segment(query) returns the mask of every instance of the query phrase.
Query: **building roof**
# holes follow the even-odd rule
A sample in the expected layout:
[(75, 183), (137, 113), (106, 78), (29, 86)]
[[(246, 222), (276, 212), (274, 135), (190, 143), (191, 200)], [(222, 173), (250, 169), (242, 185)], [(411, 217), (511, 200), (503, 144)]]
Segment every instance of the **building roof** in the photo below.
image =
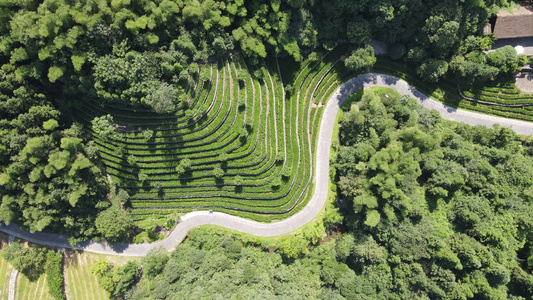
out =
[(517, 8), (513, 8), (512, 12), (505, 10), (501, 10), (497, 15), (496, 21), (493, 32), (495, 37), (499, 39), (509, 38), (528, 37), (533, 37), (533, 7), (528, 3), (524, 6), (520, 6)]

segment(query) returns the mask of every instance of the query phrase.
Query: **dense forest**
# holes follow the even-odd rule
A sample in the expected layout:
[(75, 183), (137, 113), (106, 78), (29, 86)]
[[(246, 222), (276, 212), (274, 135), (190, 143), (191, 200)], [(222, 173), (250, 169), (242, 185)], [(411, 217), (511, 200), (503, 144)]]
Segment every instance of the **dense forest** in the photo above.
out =
[[(0, 192), (2, 196), (0, 219), (7, 223), (14, 222), (28, 229), (62, 231), (74, 236), (85, 237), (95, 236), (94, 221), (99, 213), (112, 204), (101, 196), (110, 190), (99, 170), (97, 150), (84, 133), (84, 129), (74, 123), (70, 107), (76, 106), (76, 99), (87, 98), (103, 102), (119, 102), (150, 107), (159, 112), (171, 111), (177, 104), (173, 99), (182, 94), (190, 73), (196, 71), (197, 62), (235, 50), (241, 51), (252, 63), (267, 55), (289, 55), (300, 61), (303, 54), (321, 44), (332, 44), (343, 38), (355, 45), (362, 45), (374, 36), (392, 45), (391, 51), (395, 57), (404, 57), (420, 64), (419, 70), (422, 77), (437, 78), (448, 70), (446, 59), (462, 60), (457, 55), (475, 56), (480, 61), (479, 55), (468, 52), (488, 48), (490, 38), (478, 36), (489, 17), (501, 6), (509, 5), (504, 1), (399, 1), (358, 2), (342, 1), (221, 1), (83, 1), (5, 1), (0, 2), (0, 91), (0, 130), (3, 136), (0, 147)], [(98, 133), (109, 134), (105, 126)], [(513, 60), (504, 60), (512, 65)]]
[[(144, 271), (141, 279), (136, 285), (132, 274), (127, 289), (116, 281), (108, 289), (129, 299), (216, 299), (220, 297), (235, 299), (271, 299), (278, 298), (305, 299), (530, 299), (533, 295), (533, 208), (531, 187), (533, 178), (533, 144), (503, 127), (492, 129), (464, 125), (444, 120), (437, 114), (417, 105), (415, 100), (400, 96), (389, 90), (367, 91), (354, 95), (356, 102), (343, 114), (340, 145), (337, 145), (336, 169), (341, 211), (347, 230), (338, 238), (292, 255), (280, 246), (277, 251), (246, 240), (241, 240), (213, 229), (195, 230), (171, 256), (155, 250), (141, 262)], [(125, 274), (122, 267), (113, 267), (104, 263), (94, 267), (100, 271), (100, 280), (105, 282), (115, 274)]]
[(346, 252), (346, 263), (359, 274), (370, 279), (374, 288), (387, 298), (454, 298), (503, 299), (517, 297), (528, 299), (533, 296), (533, 243), (533, 206), (531, 192), (533, 173), (533, 145), (505, 127), (488, 128), (470, 126), (442, 120), (436, 113), (420, 108), (414, 100), (387, 92), (365, 91), (360, 100), (345, 113), (342, 121), (341, 142), (336, 163), (339, 187), (348, 227), (352, 233), (343, 237), (339, 243), (351, 251)]
[[(487, 57), (478, 51), (489, 48), (493, 38), (480, 34), (492, 13), (510, 4), (505, 0), (465, 1), (328, 1), (310, 0), (268, 1), (258, 0), (198, 1), (96, 0), (80, 1), (58, 0), (35, 1), (1, 0), (0, 5), (0, 167), (0, 219), (6, 223), (14, 222), (25, 229), (63, 232), (73, 236), (72, 242), (108, 231), (111, 240), (131, 226), (127, 219), (117, 224), (125, 228), (95, 228), (95, 219), (106, 209), (106, 215), (120, 215), (120, 200), (113, 200), (99, 160), (98, 149), (90, 139), (86, 128), (76, 123), (71, 109), (81, 99), (148, 107), (157, 112), (173, 111), (183, 99), (183, 92), (200, 62), (234, 51), (242, 52), (251, 64), (258, 64), (266, 55), (290, 56), (299, 61), (319, 45), (332, 45), (339, 41), (347, 41), (355, 47), (363, 46), (372, 36), (391, 45), (391, 57), (398, 59), (406, 59), (415, 63), (422, 78), (434, 82), (444, 75), (456, 78), (485, 79), (496, 75), (500, 71), (514, 71), (522, 60), (512, 49)], [(104, 138), (115, 131), (110, 120), (103, 116), (94, 120), (92, 129)], [(365, 60), (350, 59), (354, 69), (365, 65)]]
[[(88, 126), (79, 124), (73, 109), (81, 100), (151, 111), (162, 115), (185, 106), (185, 92), (196, 76), (208, 80), (208, 72), (198, 72), (200, 66), (231, 53), (242, 56), (249, 66), (260, 66), (267, 56), (285, 57), (297, 62), (316, 55), (318, 46), (330, 50), (337, 42), (350, 44), (345, 66), (358, 72), (376, 61), (372, 49), (367, 44), (372, 37), (387, 43), (391, 59), (408, 62), (422, 80), (434, 82), (444, 79), (454, 82), (481, 82), (514, 72), (527, 61), (510, 46), (485, 55), (495, 38), (482, 35), (482, 29), (499, 9), (513, 4), (506, 0), (381, 0), (377, 1), (315, 0), (222, 0), (111, 0), (0, 0), (0, 222), (13, 223), (26, 230), (57, 232), (71, 236), (70, 243), (103, 236), (110, 242), (122, 240), (129, 232), (134, 223), (124, 205), (129, 195), (116, 192), (111, 186), (92, 133), (106, 139), (118, 133), (110, 115), (96, 116)], [(195, 231), (172, 256), (156, 251), (143, 259), (140, 267), (133, 262), (117, 267), (101, 261), (92, 268), (100, 283), (112, 296), (130, 299), (214, 298), (421, 299), (533, 299), (533, 143), (505, 128), (472, 127), (442, 120), (437, 114), (417, 106), (415, 101), (388, 91), (378, 90), (355, 94), (353, 105), (343, 114), (339, 144), (334, 146), (338, 156), (331, 162), (335, 168), (344, 233), (337, 238), (318, 246), (318, 239), (285, 242), (278, 245), (279, 250), (212, 231)], [(53, 292), (61, 295), (60, 257), (45, 249), (30, 250), (14, 243), (3, 256), (26, 273), (47, 272)], [(287, 93), (294, 88), (285, 82)]]

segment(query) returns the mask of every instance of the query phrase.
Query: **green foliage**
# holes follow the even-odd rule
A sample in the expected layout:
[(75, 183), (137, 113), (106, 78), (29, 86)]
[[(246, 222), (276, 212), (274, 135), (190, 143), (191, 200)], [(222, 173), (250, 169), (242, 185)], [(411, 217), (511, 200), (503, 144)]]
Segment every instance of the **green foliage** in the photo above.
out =
[(41, 247), (25, 247), (22, 243), (18, 242), (13, 242), (6, 247), (2, 252), (3, 258), (7, 260), (13, 267), (23, 273), (32, 280), (38, 278), (43, 271), (43, 265), (45, 261), (46, 257), (46, 249)]
[(224, 152), (225, 153), (221, 153), (218, 157), (219, 160), (223, 162), (225, 162), (229, 159), (229, 155), (228, 154)]
[(71, 58), (72, 63), (75, 71), (79, 72), (86, 61), (86, 57), (82, 55), (73, 55)]
[[(402, 97), (396, 99), (393, 93), (386, 97), (379, 91), (365, 91), (359, 103), (353, 104), (349, 112), (343, 113), (340, 148), (335, 166), (339, 178), (338, 185), (346, 212), (349, 229), (356, 236), (340, 238), (336, 248), (339, 259), (350, 263), (355, 274), (350, 276), (368, 278), (369, 289), (381, 291), (382, 295), (394, 295), (399, 298), (425, 297), (432, 298), (454, 295), (460, 298), (495, 298), (531, 297), (530, 285), (519, 276), (528, 270), (525, 263), (519, 263), (517, 259), (527, 248), (526, 241), (533, 224), (529, 217), (533, 212), (533, 206), (523, 192), (533, 174), (533, 159), (519, 145), (523, 143), (513, 131), (497, 126), (493, 129), (459, 124), (437, 118), (430, 126), (418, 117), (427, 114), (425, 109)], [(520, 164), (520, 175), (516, 176), (516, 164)], [(342, 293), (350, 293), (339, 285)]]
[[(160, 273), (147, 275), (144, 271), (140, 281), (127, 295), (132, 299), (145, 299), (151, 297), (163, 299), (168, 298), (190, 299), (195, 298), (253, 298), (259, 295), (268, 298), (285, 297), (296, 299), (304, 295), (311, 298), (343, 299), (337, 287), (350, 270), (344, 263), (337, 262), (335, 258), (335, 243), (331, 242), (316, 247), (303, 256), (288, 260), (278, 251), (270, 253), (257, 245), (246, 243), (221, 233), (218, 229), (202, 229), (193, 231), (190, 235), (171, 256)], [(369, 297), (373, 297), (373, 291), (367, 291)], [(344, 286), (349, 289), (350, 285), (347, 281)]]
[(434, 48), (433, 51), (438, 55), (445, 56), (449, 54), (450, 52), (459, 41), (458, 39), (459, 35), (458, 34), (460, 25), (456, 20), (450, 21), (446, 21), (444, 17), (440, 16), (432, 16), (427, 19), (425, 25), (423, 29), (428, 35), (428, 39), (430, 43)]
[(146, 97), (146, 102), (155, 112), (160, 113), (169, 113), (175, 111), (175, 102), (177, 98), (177, 95), (172, 85), (162, 82), (153, 85)]
[(357, 72), (362, 70), (373, 65), (377, 61), (374, 55), (374, 51), (373, 46), (367, 45), (363, 48), (360, 48), (353, 52), (351, 56), (346, 59), (345, 62), (346, 67), (351, 70)]
[(145, 275), (148, 277), (154, 277), (161, 272), (164, 268), (166, 264), (169, 259), (169, 256), (165, 248), (156, 248), (150, 251), (147, 255), (143, 257), (142, 262), (143, 275)]
[(234, 184), (237, 186), (242, 186), (244, 184), (244, 180), (242, 176), (238, 175), (236, 176), (235, 176), (234, 180)]
[(372, 36), (372, 31), (370, 23), (365, 20), (357, 22), (349, 23), (347, 27), (347, 35), (351, 43), (358, 45), (363, 45), (369, 42)]
[(452, 59), (449, 64), (451, 73), (455, 76), (458, 81), (475, 82), (483, 82), (494, 78), (498, 75), (500, 71), (498, 68), (485, 64), (485, 60), (483, 56), (480, 60), (475, 59), (475, 62), (467, 56), (466, 60), (463, 56), (457, 56)]
[[(101, 172), (92, 161), (85, 156), (86, 150), (78, 128), (75, 125), (62, 131), (52, 130), (52, 134), (27, 138), (21, 148), (16, 152), (18, 159), (6, 165), (2, 170), (0, 178), (2, 198), (2, 203), (0, 207), (2, 221), (8, 223), (15, 222), (18, 226), (33, 231), (54, 230), (68, 234), (73, 237), (72, 242), (81, 239), (93, 236), (96, 232), (94, 222), (96, 215), (106, 204), (106, 195), (109, 189), (106, 181)], [(42, 126), (26, 121), (24, 126)], [(45, 122), (39, 119), (38, 123)]]
[(2, 256), (16, 269), (20, 271), (33, 281), (38, 279), (44, 272), (47, 277), (47, 284), (50, 295), (55, 299), (65, 299), (64, 288), (63, 263), (63, 253), (52, 250), (47, 250), (46, 248), (30, 245), (26, 248), (21, 242), (13, 242), (6, 247), (2, 252)]
[(181, 165), (179, 165), (175, 167), (175, 170), (178, 176), (181, 176), (184, 172), (185, 174), (186, 169)]
[(56, 299), (65, 299), (64, 287), (63, 264), (63, 254), (59, 252), (48, 251), (46, 255), (46, 260), (44, 268), (45, 272), (47, 276), (47, 284), (49, 291), (50, 295)]
[(95, 117), (91, 122), (93, 131), (99, 136), (103, 139), (111, 139), (116, 133), (116, 126), (113, 121), (113, 117), (111, 115), (107, 114), (100, 117)]
[(285, 167), (282, 172), (282, 176), (285, 178), (289, 178), (292, 172), (291, 168), (289, 167)]
[(91, 272), (97, 276), (99, 286), (111, 294), (111, 296), (115, 298), (122, 297), (125, 292), (133, 286), (138, 275), (139, 270), (138, 265), (131, 261), (121, 266), (113, 266), (105, 261), (101, 261), (91, 265)]
[(64, 74), (64, 69), (60, 67), (56, 66), (51, 66), (48, 72), (48, 77), (50, 82), (53, 83), (57, 81), (57, 79), (61, 78)]
[(280, 152), (278, 152), (277, 151), (276, 156), (275, 158), (277, 162), (283, 162), (285, 158), (285, 157), (284, 153)]
[(183, 158), (185, 159), (180, 160), (180, 166), (181, 166), (185, 169), (189, 169), (191, 167), (192, 163), (193, 162), (189, 159), (187, 158)]
[(133, 226), (133, 222), (131, 217), (129, 213), (116, 205), (114, 205), (99, 213), (95, 221), (95, 224), (98, 231), (108, 242), (113, 243), (118, 241), (123, 238), (127, 236)]
[(513, 47), (509, 45), (500, 48), (495, 51), (490, 52), (486, 55), (486, 59), (488, 64), (499, 69), (503, 73), (514, 73), (520, 70), (520, 67), (526, 63), (525, 55), (518, 55)]
[(212, 172), (213, 176), (217, 179), (222, 179), (222, 177), (223, 177), (225, 173), (223, 169), (220, 167), (218, 166), (214, 168)]
[(163, 183), (161, 181), (157, 181), (153, 183), (155, 184), (153, 185), (155, 189), (159, 192), (161, 192), (163, 188)]
[(279, 188), (282, 184), (282, 182), (281, 177), (277, 177), (271, 182), (271, 186), (275, 189)]
[(440, 78), (446, 74), (448, 70), (448, 63), (443, 60), (430, 59), (423, 62), (417, 69), (417, 73), (424, 81), (433, 82), (438, 82)]
[(43, 127), (45, 130), (49, 130), (52, 131), (58, 127), (59, 125), (57, 121), (53, 119), (50, 119), (50, 120), (43, 122)]
[(135, 165), (137, 162), (137, 157), (134, 155), (129, 155), (127, 158), (127, 160), (128, 164), (133, 165)]
[(149, 177), (149, 175), (148, 174), (143, 172), (139, 172), (138, 175), (138, 180), (142, 182), (146, 181)]
[(150, 140), (153, 136), (154, 133), (153, 130), (147, 129), (148, 130), (143, 130), (142, 135), (143, 133), (143, 137), (147, 140)]
[(407, 51), (405, 46), (403, 44), (398, 43), (391, 45), (389, 48), (389, 55), (393, 60), (397, 60), (401, 58), (405, 55)]
[[(222, 98), (230, 95), (230, 86), (239, 87), (234, 96), (251, 104), (264, 91), (256, 88), (268, 77), (260, 58), (274, 55), (283, 60), (282, 70), (289, 112), (296, 108), (290, 98), (300, 89), (301, 83), (315, 84), (324, 70), (324, 87), (342, 79), (349, 74), (337, 67), (325, 72), (345, 51), (344, 44), (333, 48), (337, 41), (363, 45), (372, 36), (390, 45), (405, 44), (408, 59), (421, 64), (420, 74), (430, 81), (447, 75), (455, 79), (481, 81), (495, 77), (498, 69), (514, 70), (526, 57), (513, 57), (505, 49), (485, 60), (478, 52), (488, 49), (494, 38), (479, 36), (490, 15), (499, 7), (510, 5), (505, 1), (431, 1), (383, 2), (279, 1), (87, 1), (77, 2), (59, 0), (55, 1), (5, 1), (0, 7), (0, 53), (2, 64), (0, 75), (0, 193), (0, 219), (33, 230), (46, 230), (74, 234), (74, 240), (96, 236), (94, 221), (99, 212), (110, 204), (107, 200), (108, 184), (99, 167), (105, 165), (113, 181), (122, 182), (114, 176), (114, 170), (127, 168), (127, 180), (140, 179), (143, 186), (151, 186), (165, 176), (139, 169), (149, 164), (134, 162), (142, 143), (153, 145), (176, 139), (183, 132), (157, 130), (158, 137), (145, 130), (146, 118), (130, 118), (149, 109), (169, 117), (185, 115), (189, 120), (184, 125), (201, 129), (206, 119), (197, 120), (202, 113), (211, 116), (202, 102), (212, 96), (216, 85)], [(197, 62), (206, 63), (223, 56), (234, 49), (248, 60), (248, 68), (258, 77), (251, 79), (244, 66), (237, 66), (241, 83), (215, 85), (216, 75), (230, 77), (223, 69), (198, 68)], [(359, 155), (373, 155), (372, 150), (394, 138), (389, 131), (373, 130), (360, 135), (359, 139), (367, 139)], [(245, 143), (253, 139), (263, 125), (255, 120), (256, 114), (238, 100), (241, 110), (247, 113), (246, 125), (238, 131), (238, 141)], [(358, 71), (372, 64), (374, 59), (367, 47), (347, 60), (347, 65)], [(309, 76), (286, 76), (285, 66), (298, 66), (306, 53), (310, 53), (302, 67), (302, 74), (310, 70)], [(61, 130), (51, 120), (70, 123), (70, 111), (74, 111), (74, 119), (93, 132), (73, 127)], [(396, 114), (398, 125), (409, 126), (417, 117), (404, 119), (410, 108)], [(333, 50), (314, 70), (309, 62), (317, 62), (323, 55), (323, 49)], [(177, 173), (189, 172), (194, 177), (203, 171), (181, 166)], [(157, 168), (164, 167), (173, 172), (174, 163), (167, 164), (152, 162)], [(94, 115), (109, 114), (115, 116), (116, 123), (107, 116), (91, 121)], [(214, 82), (195, 87), (199, 78)], [(324, 100), (329, 92), (325, 89), (316, 89)], [(270, 68), (275, 85), (279, 85), (275, 69)], [(307, 175), (296, 171), (293, 163), (292, 170), (299, 179)], [(233, 169), (227, 168), (228, 178), (234, 176)], [(307, 104), (310, 96), (303, 96), (301, 103)], [(178, 147), (191, 144), (183, 139)], [(175, 162), (182, 157), (165, 157)], [(387, 186), (386, 182), (376, 182), (376, 186)], [(362, 126), (374, 123), (371, 117)], [(305, 128), (305, 119), (296, 128)], [(294, 161), (289, 153), (286, 164)], [(200, 158), (195, 167), (206, 162)], [(176, 111), (182, 103), (185, 111)], [(282, 88), (274, 86), (273, 94)], [(159, 148), (151, 153), (159, 155)], [(443, 62), (449, 65), (447, 72)]]

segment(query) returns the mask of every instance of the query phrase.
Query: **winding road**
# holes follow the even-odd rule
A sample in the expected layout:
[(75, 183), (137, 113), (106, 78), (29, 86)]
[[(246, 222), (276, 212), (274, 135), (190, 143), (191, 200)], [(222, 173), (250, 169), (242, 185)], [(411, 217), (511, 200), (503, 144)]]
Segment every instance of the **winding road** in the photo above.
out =
[(54, 234), (40, 233), (31, 233), (17, 229), (16, 225), (1, 226), (0, 230), (9, 234), (34, 243), (63, 248), (71, 248), (101, 254), (128, 256), (143, 256), (150, 250), (161, 246), (170, 251), (174, 250), (183, 240), (190, 229), (203, 225), (216, 225), (254, 235), (267, 237), (281, 235), (292, 231), (313, 220), (320, 212), (324, 206), (328, 193), (329, 159), (333, 127), (340, 106), (346, 98), (358, 89), (375, 86), (392, 88), (402, 95), (407, 95), (413, 97), (424, 107), (437, 110), (444, 119), (456, 121), (472, 125), (484, 125), (490, 127), (496, 123), (510, 128), (522, 135), (533, 135), (533, 123), (497, 117), (456, 109), (445, 105), (430, 98), (408, 85), (405, 81), (389, 75), (368, 73), (350, 79), (337, 89), (328, 102), (324, 110), (319, 132), (316, 155), (316, 186), (312, 197), (307, 206), (299, 212), (287, 219), (274, 223), (261, 223), (218, 212), (198, 211), (189, 213), (182, 217), (180, 222), (166, 239), (152, 243), (138, 244), (119, 244), (111, 246), (106, 243), (90, 241), (74, 246), (69, 245), (65, 236)]

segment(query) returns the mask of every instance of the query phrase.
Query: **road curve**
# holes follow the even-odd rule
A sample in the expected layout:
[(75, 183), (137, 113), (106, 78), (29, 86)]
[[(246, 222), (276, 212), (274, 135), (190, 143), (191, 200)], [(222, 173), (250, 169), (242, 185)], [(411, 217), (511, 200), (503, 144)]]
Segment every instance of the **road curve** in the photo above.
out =
[(307, 206), (299, 212), (287, 219), (274, 223), (261, 223), (218, 212), (198, 211), (189, 213), (182, 217), (180, 222), (166, 239), (152, 243), (138, 244), (119, 244), (111, 246), (106, 243), (90, 241), (74, 246), (69, 245), (65, 236), (38, 232), (33, 234), (26, 231), (21, 231), (13, 224), (1, 227), (0, 230), (25, 240), (40, 244), (63, 248), (71, 248), (101, 254), (128, 256), (143, 256), (150, 250), (161, 246), (170, 251), (182, 242), (190, 229), (203, 225), (216, 225), (254, 235), (267, 237), (288, 233), (313, 220), (321, 211), (327, 198), (328, 190), (329, 162), (330, 148), (333, 128), (338, 110), (345, 99), (358, 89), (375, 86), (395, 89), (402, 95), (407, 95), (413, 97), (424, 107), (437, 110), (443, 118), (472, 125), (480, 125), (491, 126), (496, 123), (511, 128), (518, 133), (524, 135), (533, 135), (533, 123), (497, 117), (456, 109), (445, 105), (426, 96), (409, 85), (404, 81), (393, 76), (373, 73), (368, 73), (360, 75), (349, 80), (339, 87), (328, 101), (324, 110), (320, 126), (317, 145), (315, 189), (312, 197)]

